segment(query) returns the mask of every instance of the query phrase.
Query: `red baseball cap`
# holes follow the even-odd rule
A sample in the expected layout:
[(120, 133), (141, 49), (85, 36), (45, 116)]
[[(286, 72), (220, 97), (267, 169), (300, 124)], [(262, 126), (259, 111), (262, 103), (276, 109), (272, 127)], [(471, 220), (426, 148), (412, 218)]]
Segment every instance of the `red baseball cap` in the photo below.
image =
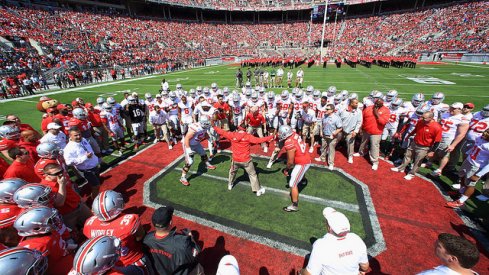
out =
[(67, 107), (63, 104), (58, 104), (57, 107), (58, 110), (61, 110), (66, 108)]
[(468, 102), (469, 103), (465, 103), (463, 107), (466, 108), (472, 109), (476, 106), (472, 103)]

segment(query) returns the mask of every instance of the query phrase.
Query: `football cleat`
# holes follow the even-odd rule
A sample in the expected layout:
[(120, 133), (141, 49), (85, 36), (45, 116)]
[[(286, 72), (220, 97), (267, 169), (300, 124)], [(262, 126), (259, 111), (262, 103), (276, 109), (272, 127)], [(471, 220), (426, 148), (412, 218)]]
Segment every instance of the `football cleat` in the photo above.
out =
[(296, 212), (298, 211), (298, 207), (293, 205), (289, 205), (289, 206), (283, 208), (284, 211), (289, 212)]
[(190, 184), (187, 180), (186, 178), (182, 177), (181, 176), (180, 181), (182, 184), (182, 185), (187, 186), (191, 185)]
[(454, 201), (448, 202), (446, 204), (447, 207), (452, 208), (458, 208), (464, 206), (464, 203), (462, 203), (458, 200)]

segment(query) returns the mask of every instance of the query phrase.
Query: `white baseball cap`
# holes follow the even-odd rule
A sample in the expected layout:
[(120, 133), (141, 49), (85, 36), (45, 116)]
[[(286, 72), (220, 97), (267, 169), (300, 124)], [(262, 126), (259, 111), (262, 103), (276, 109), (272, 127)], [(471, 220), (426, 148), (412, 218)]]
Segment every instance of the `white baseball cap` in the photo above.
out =
[(457, 102), (453, 103), (450, 107), (456, 109), (463, 109), (464, 106), (463, 103), (459, 102)]
[(220, 261), (218, 267), (216, 275), (240, 275), (240, 271), (239, 268), (238, 263), (235, 257), (231, 255), (225, 255)]
[(342, 213), (337, 211), (333, 208), (329, 207), (326, 207), (323, 211), (323, 215), (327, 221), (329, 226), (334, 233), (339, 236), (340, 236), (344, 235), (350, 231), (350, 224), (348, 218)]
[(48, 124), (47, 127), (48, 130), (55, 129), (61, 129), (59, 128), (63, 127), (58, 124), (54, 122), (52, 122)]

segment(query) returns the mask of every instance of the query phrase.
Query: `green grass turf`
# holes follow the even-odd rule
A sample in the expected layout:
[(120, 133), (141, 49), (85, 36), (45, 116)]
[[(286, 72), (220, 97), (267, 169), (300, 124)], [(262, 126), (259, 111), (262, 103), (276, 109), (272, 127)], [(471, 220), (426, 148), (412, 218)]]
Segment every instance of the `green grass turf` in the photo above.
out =
[[(404, 100), (409, 100), (414, 93), (423, 92), (428, 99), (434, 92), (444, 92), (446, 96), (445, 103), (452, 103), (456, 101), (475, 103), (477, 111), (489, 103), (487, 91), (489, 84), (489, 66), (466, 64), (452, 64), (445, 65), (418, 65), (416, 69), (402, 68), (381, 68), (373, 65), (371, 69), (359, 66), (355, 69), (344, 66), (340, 69), (330, 65), (326, 70), (321, 67), (304, 68), (304, 86), (311, 85), (323, 91), (331, 85), (335, 85), (339, 90), (345, 89), (351, 92), (357, 92), (362, 98), (375, 88), (384, 92), (390, 89), (396, 89)], [(213, 66), (205, 68), (201, 68), (122, 83), (116, 82), (106, 86), (98, 87), (91, 85), (83, 87), (83, 91), (72, 91), (50, 96), (64, 103), (69, 103), (77, 97), (82, 97), (87, 102), (94, 102), (98, 96), (114, 96), (118, 101), (122, 100), (124, 91), (138, 92), (142, 98), (147, 91), (155, 95), (160, 87), (162, 77), (169, 81), (171, 88), (175, 87), (176, 83), (181, 83), (186, 90), (199, 86), (210, 86), (211, 82), (216, 82), (222, 87), (227, 86), (234, 87), (235, 81), (234, 77), (238, 66)], [(41, 114), (35, 107), (39, 97), (10, 102), (4, 102), (0, 100), (0, 124), (6, 114), (13, 113), (18, 114), (23, 122), (31, 124), (36, 128), (40, 128)], [(482, 213), (489, 211), (489, 206), (487, 202), (483, 203), (473, 200), (468, 202), (465, 210), (478, 216)], [(432, 77), (456, 83), (452, 85), (438, 84), (423, 84), (407, 79), (407, 77), (416, 77), (421, 78)], [(107, 162), (112, 163), (119, 160), (111, 156), (103, 158)], [(447, 185), (452, 185), (451, 180), (442, 178)], [(279, 93), (283, 88), (276, 88), (271, 90)]]
[[(259, 229), (268, 231), (306, 243), (312, 237), (321, 237), (324, 233), (324, 219), (321, 214), (324, 206), (303, 200), (299, 200), (300, 211), (295, 213), (285, 213), (282, 208), (290, 204), (290, 199), (288, 194), (268, 192), (258, 198), (251, 190), (250, 185), (236, 184), (231, 192), (227, 190), (227, 181), (210, 178), (205, 175), (187, 175), (191, 187), (185, 187), (179, 183), (180, 171), (172, 169), (156, 182), (157, 196), (172, 203), (198, 210), (216, 217), (223, 218)], [(328, 198), (346, 202), (357, 203), (355, 190), (351, 183), (323, 169), (310, 169), (305, 175), (310, 181), (301, 193), (323, 198)], [(259, 159), (257, 172), (262, 185), (266, 187), (272, 187), (287, 191), (285, 178), (281, 172), (282, 164), (276, 164), (268, 172), (261, 169), (266, 163)], [(345, 214), (350, 220), (352, 231), (365, 239), (365, 233), (360, 213), (343, 210), (338, 210)], [(227, 177), (230, 160), (226, 155), (212, 162), (217, 163), (218, 169), (211, 171), (201, 170), (207, 174), (217, 176)], [(243, 177), (244, 172), (241, 168), (237, 176), (237, 181), (244, 181), (248, 178)], [(200, 159), (195, 158), (193, 168), (199, 166)], [(345, 191), (332, 193), (333, 189)], [(182, 163), (178, 167), (183, 167)]]

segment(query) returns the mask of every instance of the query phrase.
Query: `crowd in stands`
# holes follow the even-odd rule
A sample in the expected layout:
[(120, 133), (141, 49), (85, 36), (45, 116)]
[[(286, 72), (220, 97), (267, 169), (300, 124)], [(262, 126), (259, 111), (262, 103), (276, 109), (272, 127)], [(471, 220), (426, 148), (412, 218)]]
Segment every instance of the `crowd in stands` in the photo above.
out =
[[(193, 62), (209, 57), (228, 55), (242, 56), (246, 55), (257, 56), (259, 48), (304, 48), (308, 46), (309, 41), (321, 41), (322, 25), (317, 23), (297, 22), (274, 24), (238, 24), (188, 23), (134, 18), (118, 13), (92, 13), (57, 9), (48, 11), (39, 9), (4, 6), (0, 8), (0, 36), (20, 39), (15, 48), (0, 52), (0, 70), (6, 72), (18, 69), (39, 70), (62, 66), (84, 66), (95, 68), (100, 66), (127, 65), (146, 63), (153, 64), (161, 64), (168, 61)], [(331, 23), (326, 24), (325, 39), (333, 42), (327, 49), (327, 57), (360, 58), (379, 56), (405, 54), (415, 55), (425, 51), (448, 50), (459, 50), (475, 52), (487, 51), (489, 4), (486, 0), (440, 8), (361, 18), (346, 19), (335, 24)], [(30, 39), (38, 42), (44, 54), (42, 56), (30, 43)], [(296, 54), (308, 54), (303, 51)]]

